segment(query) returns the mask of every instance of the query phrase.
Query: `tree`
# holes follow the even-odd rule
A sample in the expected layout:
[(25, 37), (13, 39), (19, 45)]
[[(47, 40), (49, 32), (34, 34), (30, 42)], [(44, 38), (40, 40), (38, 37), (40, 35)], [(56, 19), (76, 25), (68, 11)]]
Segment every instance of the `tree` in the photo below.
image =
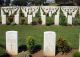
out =
[(0, 5), (3, 5), (4, 1), (2, 0), (0, 0)]
[(27, 4), (27, 0), (14, 0), (13, 3), (14, 5), (25, 6)]

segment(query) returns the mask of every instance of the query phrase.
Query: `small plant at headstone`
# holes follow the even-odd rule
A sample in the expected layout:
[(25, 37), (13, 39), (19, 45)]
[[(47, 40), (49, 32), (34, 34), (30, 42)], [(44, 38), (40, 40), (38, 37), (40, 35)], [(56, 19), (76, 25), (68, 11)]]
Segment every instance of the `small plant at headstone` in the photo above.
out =
[(49, 26), (54, 24), (54, 20), (50, 17), (46, 17), (48, 18), (47, 21), (46, 25)]
[(24, 24), (25, 20), (26, 19), (22, 19), (21, 22), (22, 26)]
[(61, 16), (60, 20), (60, 24), (63, 25), (67, 25), (67, 21), (65, 16)]
[(33, 53), (33, 49), (35, 45), (35, 41), (32, 36), (28, 36), (26, 40), (26, 44), (27, 48), (30, 53)]
[(32, 21), (32, 25), (37, 25), (37, 22), (36, 21)]
[(39, 24), (42, 24), (42, 20), (40, 18), (38, 21)]
[(24, 17), (24, 15), (20, 9), (20, 16), (23, 17)]
[(12, 15), (8, 17), (8, 22), (10, 25), (13, 21), (13, 17), (15, 16)]
[(64, 15), (62, 11), (59, 12), (61, 12), (60, 15), (60, 25), (67, 25), (67, 19)]
[(36, 17), (40, 17), (40, 8), (36, 14)]
[(80, 21), (79, 23), (80, 19), (73, 19), (73, 25), (80, 25)]
[(75, 52), (73, 55), (73, 57), (80, 57), (80, 52)]
[(72, 49), (69, 45), (67, 41), (62, 38), (60, 38), (59, 40), (58, 38), (57, 45), (57, 50), (55, 51), (60, 52), (62, 52), (62, 54), (67, 53), (69, 53)]

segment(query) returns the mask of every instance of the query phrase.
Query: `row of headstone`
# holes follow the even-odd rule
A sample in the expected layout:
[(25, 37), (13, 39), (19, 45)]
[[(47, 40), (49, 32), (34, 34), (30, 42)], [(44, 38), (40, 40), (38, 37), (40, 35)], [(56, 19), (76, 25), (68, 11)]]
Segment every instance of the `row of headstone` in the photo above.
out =
[(71, 6), (64, 6), (66, 7), (62, 6), (61, 9), (63, 12), (63, 13), (67, 19), (67, 23), (71, 25), (72, 25), (72, 21), (74, 17), (75, 19), (76, 14), (78, 11), (78, 7), (76, 5), (75, 7)]
[[(44, 49), (43, 49), (45, 57), (46, 56), (55, 56), (56, 48), (55, 50), (56, 46), (55, 48), (56, 42), (56, 33), (51, 31), (48, 31), (44, 32)], [(6, 34), (6, 49), (7, 53), (14, 56), (14, 55), (18, 55), (18, 32), (16, 31), (7, 31)]]
[(24, 17), (28, 17), (27, 16), (32, 14), (33, 17), (35, 17), (37, 12), (38, 12), (39, 8), (38, 6), (32, 6), (28, 7), (21, 7), (22, 12), (24, 15)]
[[(48, 17), (52, 17), (53, 13), (54, 15), (54, 25), (59, 25), (59, 21), (60, 17), (59, 19), (60, 15), (60, 7), (64, 15), (67, 19), (67, 24), (68, 24), (72, 25), (72, 21), (74, 17), (75, 19), (75, 16), (78, 11), (78, 8), (80, 7), (74, 6), (75, 7), (71, 6), (60, 6), (62, 7), (58, 6), (40, 6), (42, 7), (36, 6), (30, 6), (32, 7), (16, 7), (18, 8), (14, 7), (1, 7), (1, 12), (2, 24), (6, 24), (6, 21), (7, 17), (5, 16), (8, 16), (4, 13), (9, 13), (9, 16), (15, 13), (16, 11), (16, 14), (14, 16), (14, 22), (17, 24), (19, 24), (19, 19), (20, 15), (19, 17), (20, 8), (21, 8), (22, 12), (23, 13), (26, 18), (27, 16), (28, 22), (28, 24), (31, 24), (32, 22), (33, 17), (36, 17), (36, 14), (39, 10), (40, 9), (41, 18), (42, 22), (42, 25), (45, 25), (46, 23), (46, 18), (47, 20), (46, 15), (47, 14), (50, 16)], [(80, 12), (80, 9), (79, 10)], [(45, 13), (46, 14), (44, 14), (44, 13)], [(33, 16), (30, 16), (31, 15)], [(45, 15), (45, 18), (44, 16)]]
[[(44, 49), (43, 47), (44, 56), (55, 56), (56, 54), (56, 33), (52, 31), (47, 31), (45, 32), (44, 33), (44, 47), (43, 45)], [(18, 55), (18, 32), (16, 31), (7, 31), (6, 34), (6, 50), (8, 54), (13, 55)], [(80, 51), (80, 34), (79, 36), (79, 53)]]
[[(55, 13), (54, 25), (59, 25), (59, 19), (60, 11), (59, 13), (60, 9), (59, 8), (56, 15)], [(42, 9), (40, 9), (41, 15), (42, 25), (46, 25), (46, 15), (42, 14), (44, 13)], [(50, 10), (49, 15), (50, 18), (52, 15)], [(43, 9), (44, 9), (44, 8), (43, 7)]]

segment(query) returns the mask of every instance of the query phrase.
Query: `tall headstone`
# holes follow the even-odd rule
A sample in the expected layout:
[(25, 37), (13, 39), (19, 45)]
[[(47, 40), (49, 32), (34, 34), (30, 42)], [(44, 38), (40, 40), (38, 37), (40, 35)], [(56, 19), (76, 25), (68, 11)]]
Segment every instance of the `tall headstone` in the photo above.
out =
[(33, 16), (34, 18), (36, 13), (34, 12), (33, 12)]
[(19, 24), (19, 14), (16, 14), (14, 17), (14, 22), (17, 24)]
[(55, 25), (59, 25), (59, 15), (55, 15), (54, 24)]
[(28, 15), (28, 24), (31, 24), (32, 22), (32, 15)]
[(25, 11), (24, 16), (27, 17), (27, 12), (26, 13)]
[(44, 50), (43, 51), (45, 56), (55, 56), (56, 52), (56, 33), (51, 31), (47, 31), (45, 32), (44, 33)]
[(50, 18), (52, 16), (52, 12), (50, 10), (49, 15)]
[(17, 55), (18, 53), (18, 32), (16, 31), (7, 31), (6, 34), (6, 50), (8, 54), (13, 55)]
[(2, 15), (1, 18), (2, 16), (2, 24), (6, 24), (6, 15)]
[(11, 14), (11, 10), (9, 10), (9, 17)]
[(41, 17), (42, 23), (42, 25), (46, 25), (46, 15), (42, 15)]
[(68, 25), (72, 25), (72, 15), (68, 15), (67, 25), (68, 23)]

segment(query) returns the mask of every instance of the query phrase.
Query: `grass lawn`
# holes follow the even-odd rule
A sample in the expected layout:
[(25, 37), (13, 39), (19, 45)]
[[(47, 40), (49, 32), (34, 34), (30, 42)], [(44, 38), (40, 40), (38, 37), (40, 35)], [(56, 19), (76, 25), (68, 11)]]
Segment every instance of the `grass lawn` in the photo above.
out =
[(28, 37), (26, 36), (33, 36), (37, 43), (41, 44), (43, 47), (43, 36), (45, 31), (55, 31), (57, 34), (57, 39), (61, 37), (67, 40), (71, 47), (74, 48), (78, 48), (78, 44), (79, 40), (78, 41), (79, 38), (80, 26), (53, 26), (55, 25), (49, 26), (39, 26), (25, 25), (0, 25), (0, 55), (4, 53), (5, 51), (5, 42), (6, 44), (5, 39), (6, 39), (5, 36), (5, 32), (7, 31), (14, 30), (18, 31), (19, 35), (18, 33), (19, 37), (19, 42), (18, 40), (19, 44), (19, 47), (21, 45), (25, 45), (26, 44), (26, 40), (24, 40)]

